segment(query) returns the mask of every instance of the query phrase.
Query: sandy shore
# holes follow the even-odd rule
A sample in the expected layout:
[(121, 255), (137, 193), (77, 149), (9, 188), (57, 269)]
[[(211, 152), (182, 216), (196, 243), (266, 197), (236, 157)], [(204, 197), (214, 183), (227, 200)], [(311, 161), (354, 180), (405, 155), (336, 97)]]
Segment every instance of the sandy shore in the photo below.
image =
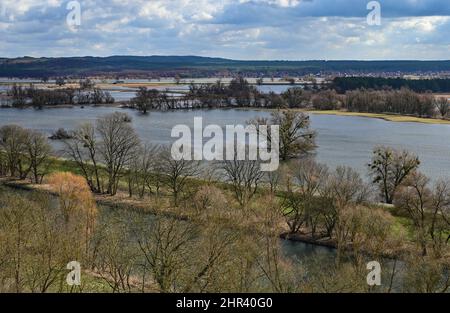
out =
[(317, 111), (319, 110), (309, 110), (305, 111), (311, 114), (324, 115), (352, 116), (383, 119), (384, 120), (394, 122), (408, 122), (430, 124), (450, 124), (450, 120), (446, 120), (433, 118), (424, 118), (409, 116), (389, 114), (368, 113), (356, 112), (352, 112), (333, 110)]

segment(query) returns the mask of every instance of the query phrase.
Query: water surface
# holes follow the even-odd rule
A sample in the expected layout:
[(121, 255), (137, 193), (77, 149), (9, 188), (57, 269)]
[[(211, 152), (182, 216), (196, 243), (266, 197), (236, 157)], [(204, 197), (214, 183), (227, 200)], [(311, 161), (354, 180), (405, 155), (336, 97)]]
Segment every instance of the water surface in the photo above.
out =
[[(341, 165), (351, 166), (359, 171), (363, 175), (367, 176), (367, 165), (370, 161), (373, 148), (379, 145), (387, 145), (416, 152), (422, 161), (421, 168), (423, 172), (434, 179), (441, 178), (450, 178), (450, 125), (390, 122), (379, 119), (349, 116), (319, 115), (311, 115), (312, 128), (317, 131), (317, 159), (332, 168)], [(16, 124), (41, 131), (49, 135), (60, 127), (70, 130), (85, 122), (93, 122), (100, 116), (117, 111), (126, 112), (133, 117), (133, 125), (144, 142), (167, 145), (172, 143), (171, 132), (173, 126), (179, 124), (193, 125), (193, 118), (199, 116), (203, 117), (204, 125), (209, 124), (228, 125), (243, 124), (252, 118), (270, 116), (269, 112), (253, 110), (218, 109), (214, 110), (182, 110), (167, 112), (152, 112), (148, 115), (141, 115), (135, 110), (104, 107), (87, 107), (83, 108), (68, 108), (37, 110), (33, 109), (15, 109), (9, 108), (0, 110), (0, 125), (11, 124)]]

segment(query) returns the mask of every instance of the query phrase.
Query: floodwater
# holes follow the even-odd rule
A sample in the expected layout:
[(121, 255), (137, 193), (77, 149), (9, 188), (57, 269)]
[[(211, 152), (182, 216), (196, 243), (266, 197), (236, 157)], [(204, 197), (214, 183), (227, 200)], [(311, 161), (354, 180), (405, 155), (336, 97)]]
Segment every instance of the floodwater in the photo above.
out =
[[(367, 165), (370, 161), (373, 148), (379, 145), (385, 145), (412, 151), (418, 155), (422, 162), (421, 169), (425, 174), (436, 180), (440, 178), (450, 178), (450, 125), (388, 122), (380, 119), (346, 116), (322, 115), (311, 115), (311, 126), (317, 133), (317, 141), (316, 157), (318, 161), (326, 164), (331, 168), (341, 165), (353, 167), (366, 177), (367, 173)], [(59, 128), (70, 130), (85, 122), (93, 122), (99, 117), (115, 111), (125, 112), (131, 115), (133, 119), (133, 125), (143, 141), (147, 143), (169, 145), (176, 139), (171, 138), (171, 131), (174, 125), (183, 124), (193, 127), (194, 117), (203, 117), (203, 126), (214, 124), (222, 126), (228, 125), (243, 124), (247, 121), (256, 117), (266, 117), (270, 115), (268, 111), (254, 110), (220, 109), (208, 110), (181, 110), (165, 112), (152, 112), (148, 115), (142, 115), (135, 110), (107, 107), (89, 107), (61, 108), (38, 110), (32, 109), (18, 109), (8, 108), (0, 109), (0, 125), (15, 124), (41, 131), (49, 135)]]

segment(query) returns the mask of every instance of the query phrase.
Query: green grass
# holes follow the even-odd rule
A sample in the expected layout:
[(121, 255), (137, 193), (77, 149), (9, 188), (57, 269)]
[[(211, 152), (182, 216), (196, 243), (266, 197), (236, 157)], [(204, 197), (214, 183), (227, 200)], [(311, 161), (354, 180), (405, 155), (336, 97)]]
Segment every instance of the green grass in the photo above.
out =
[(85, 272), (84, 271), (81, 275), (82, 292), (87, 293), (108, 293), (112, 292), (112, 288), (109, 285), (104, 279), (96, 277)]
[(65, 274), (61, 275), (61, 284), (58, 283), (53, 285), (48, 292), (53, 293), (61, 292), (66, 293), (110, 293), (113, 291), (107, 282), (103, 279), (86, 272), (81, 272), (81, 286), (68, 286), (65, 281)]
[(71, 172), (75, 174), (82, 175), (81, 171), (77, 165), (76, 162), (69, 160), (57, 159), (53, 159), (50, 168), (50, 173), (59, 172)]

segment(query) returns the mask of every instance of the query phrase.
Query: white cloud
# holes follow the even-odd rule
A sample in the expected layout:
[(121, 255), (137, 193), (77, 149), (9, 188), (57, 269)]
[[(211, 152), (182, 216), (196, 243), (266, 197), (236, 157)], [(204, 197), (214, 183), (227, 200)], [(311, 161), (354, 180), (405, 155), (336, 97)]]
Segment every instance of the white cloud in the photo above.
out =
[(419, 1), (403, 0), (384, 2), (382, 8), (383, 17), (381, 27), (369, 27), (366, 22), (366, 0), (155, 0), (80, 0), (82, 7), (82, 24), (76, 33), (70, 32), (65, 23), (67, 0), (1, 0), (5, 10), (5, 15), (0, 15), (0, 34), (2, 41), (0, 56), (16, 56), (33, 54), (37, 56), (136, 54), (140, 55), (163, 54), (194, 54), (245, 59), (327, 59), (432, 58), (449, 59), (450, 1), (426, 0)]

